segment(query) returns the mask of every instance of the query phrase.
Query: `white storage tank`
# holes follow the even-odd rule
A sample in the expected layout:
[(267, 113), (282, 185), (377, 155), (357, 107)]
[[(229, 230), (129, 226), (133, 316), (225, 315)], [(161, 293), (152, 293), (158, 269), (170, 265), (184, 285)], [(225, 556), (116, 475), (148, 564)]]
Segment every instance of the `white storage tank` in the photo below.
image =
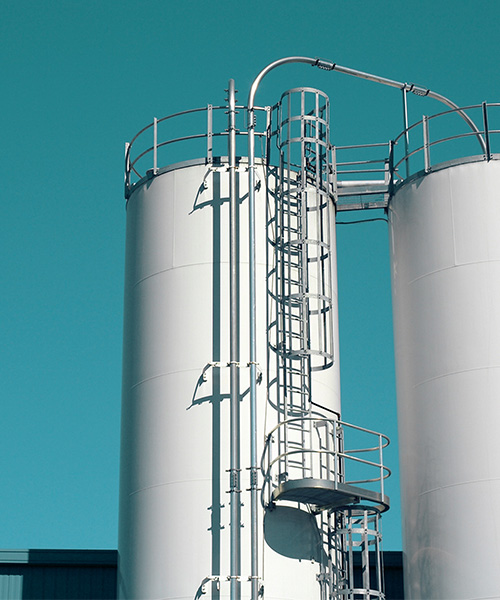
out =
[(469, 159), (433, 168), (433, 172), (414, 177), (401, 185), (389, 204), (401, 478), (404, 522), (405, 598), (410, 599), (471, 599), (500, 598), (500, 459), (500, 227), (500, 160)]
[[(217, 166), (201, 160), (167, 168), (137, 184), (128, 198), (125, 303), (119, 553), (119, 598), (140, 599), (195, 598), (207, 592), (210, 598), (227, 598), (230, 594), (230, 571), (229, 446), (229, 253), (229, 176), (226, 161)], [(321, 541), (306, 512), (295, 509), (277, 511), (267, 522), (268, 535), (276, 551), (263, 541), (263, 514), (259, 509), (259, 569), (267, 598), (289, 600), (319, 597), (318, 562), (321, 558)], [(239, 267), (241, 386), (241, 449), (242, 551), (241, 598), (250, 598), (250, 497), (249, 493), (250, 437), (248, 398), (248, 250), (247, 163), (242, 161), (236, 169), (239, 204)], [(263, 382), (257, 386), (259, 457), (263, 450), (266, 433), (274, 424), (266, 394), (267, 321), (267, 236), (268, 200), (265, 185), (272, 184), (258, 163), (257, 174), (262, 184), (256, 194), (257, 355)], [(318, 390), (316, 401), (332, 411), (340, 412), (338, 364), (314, 375)], [(336, 275), (333, 271), (335, 342), (338, 346)], [(333, 253), (335, 248), (334, 213), (332, 209), (331, 238)]]
[[(206, 129), (190, 134), (177, 128), (176, 139), (158, 137), (158, 125), (173, 117), (156, 120), (135, 137), (126, 154), (127, 240), (125, 296), (118, 587), (120, 598), (143, 600), (187, 599), (276, 600), (330, 599), (336, 597), (384, 598), (379, 517), (390, 506), (383, 482), (390, 472), (383, 464), (383, 450), (390, 441), (381, 434), (341, 421), (340, 398), (334, 171), (329, 133), (329, 97), (313, 88), (295, 88), (284, 93), (274, 108), (255, 108), (266, 123), (248, 137), (237, 134), (234, 80), (229, 81), (228, 105), (184, 112), (172, 117), (206, 113)], [(171, 143), (188, 141), (205, 142), (206, 155), (173, 164), (158, 157)], [(250, 158), (236, 158), (236, 148), (249, 139)], [(354, 555), (357, 551), (363, 572), (361, 585), (354, 575)], [(253, 134), (262, 141), (263, 156), (254, 161)], [(213, 126), (217, 110), (228, 116), (222, 128)], [(227, 158), (214, 150), (217, 140), (226, 141)], [(374, 568), (370, 569), (370, 549), (374, 550)], [(152, 159), (142, 171), (141, 159)], [(146, 147), (135, 147), (146, 136)], [(259, 125), (251, 116), (250, 128)], [(249, 195), (249, 179), (255, 192)]]

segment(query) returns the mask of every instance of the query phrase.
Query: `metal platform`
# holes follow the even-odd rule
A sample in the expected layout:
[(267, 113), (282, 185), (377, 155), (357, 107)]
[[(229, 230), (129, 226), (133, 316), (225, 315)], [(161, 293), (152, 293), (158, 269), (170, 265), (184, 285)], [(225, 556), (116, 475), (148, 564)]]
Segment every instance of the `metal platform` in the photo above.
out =
[(285, 481), (273, 489), (272, 498), (274, 502), (286, 500), (312, 504), (325, 509), (333, 509), (344, 506), (367, 502), (375, 504), (375, 508), (381, 513), (389, 509), (390, 501), (386, 495), (370, 490), (351, 485), (328, 480), (308, 478)]

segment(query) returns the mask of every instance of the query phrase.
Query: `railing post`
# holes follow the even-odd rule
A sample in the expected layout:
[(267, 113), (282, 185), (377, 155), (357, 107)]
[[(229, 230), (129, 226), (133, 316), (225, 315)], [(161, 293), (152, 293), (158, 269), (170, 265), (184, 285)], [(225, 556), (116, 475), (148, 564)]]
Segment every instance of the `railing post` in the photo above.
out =
[[(326, 449), (327, 452), (326, 457), (327, 457), (326, 464), (326, 479), (329, 480), (331, 479), (331, 444), (330, 440), (332, 433), (330, 430), (330, 421), (325, 421)], [(334, 444), (334, 439), (332, 436), (332, 440)]]
[(212, 109), (212, 105), (208, 103), (207, 108), (207, 164), (212, 164), (213, 160), (213, 138)]
[(156, 175), (158, 170), (157, 163), (157, 123), (158, 121), (156, 117), (154, 117), (153, 128), (153, 171), (154, 175)]
[(486, 160), (489, 162), (491, 158), (490, 143), (489, 134), (488, 119), (487, 110), (487, 106), (486, 102), (482, 103), (483, 118), (484, 130), (485, 142), (486, 148), (485, 147), (486, 156)]
[(130, 156), (129, 151), (130, 147), (130, 143), (126, 142), (125, 145), (125, 170), (124, 179), (125, 197), (128, 198), (128, 194), (130, 189)]
[(272, 490), (273, 492), (272, 483), (272, 475), (271, 471), (272, 467), (272, 461), (274, 460), (273, 453), (274, 448), (273, 447), (274, 439), (272, 435), (269, 439), (268, 452), (268, 457), (266, 473), (268, 477), (267, 480), (267, 488), (268, 502), (270, 503), (272, 499)]
[(330, 185), (331, 185), (331, 192), (336, 202), (337, 199), (337, 153), (336, 146), (331, 146), (331, 163), (332, 169)]
[(271, 133), (272, 133), (271, 129), (272, 121), (272, 108), (271, 106), (267, 106), (265, 107), (266, 115), (266, 133), (268, 137), (271, 137)]
[(383, 456), (383, 439), (381, 435), (379, 434), (379, 453), (380, 475), (380, 486), (382, 497), (383, 499), (384, 493), (384, 477)]
[(389, 142), (388, 172), (389, 170), (388, 181), (388, 196), (387, 201), (392, 197), (394, 189), (394, 151), (395, 143), (392, 139)]
[(424, 115), (422, 120), (423, 130), (424, 157), (424, 167), (426, 173), (430, 171), (430, 153), (429, 136), (429, 132), (428, 117)]
[(406, 177), (408, 178), (410, 173), (409, 156), (408, 158), (409, 148), (409, 139), (408, 122), (407, 99), (407, 91), (406, 87), (402, 88), (403, 102), (403, 115), (405, 135), (404, 134), (405, 148), (405, 157)]
[(337, 421), (333, 420), (333, 449), (334, 455), (333, 453), (334, 459), (334, 483), (336, 488), (338, 482), (338, 462), (340, 459), (338, 449), (339, 451), (339, 447), (337, 437)]

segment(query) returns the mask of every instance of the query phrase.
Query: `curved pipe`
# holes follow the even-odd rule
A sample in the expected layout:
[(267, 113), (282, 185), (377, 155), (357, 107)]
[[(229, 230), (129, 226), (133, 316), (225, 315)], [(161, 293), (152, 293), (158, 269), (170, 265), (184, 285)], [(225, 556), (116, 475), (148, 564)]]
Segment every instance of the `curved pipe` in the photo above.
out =
[(248, 110), (253, 112), (255, 96), (259, 85), (264, 76), (272, 70), (281, 65), (291, 63), (306, 63), (324, 70), (331, 71), (337, 71), (346, 74), (410, 92), (418, 96), (433, 98), (434, 99), (457, 111), (458, 113), (476, 134), (483, 151), (486, 152), (486, 144), (479, 130), (475, 124), (465, 112), (460, 110), (459, 106), (444, 96), (428, 89), (411, 84), (400, 82), (383, 77), (371, 74), (339, 65), (333, 62), (317, 58), (295, 56), (277, 60), (271, 63), (260, 72), (254, 81), (249, 92), (248, 106)]
[(314, 66), (318, 59), (309, 58), (307, 57), (293, 56), (279, 59), (271, 63), (260, 72), (254, 81), (249, 92), (248, 106), (248, 110), (254, 110), (254, 101), (256, 93), (261, 81), (266, 74), (278, 67), (284, 64), (293, 63), (305, 63)]

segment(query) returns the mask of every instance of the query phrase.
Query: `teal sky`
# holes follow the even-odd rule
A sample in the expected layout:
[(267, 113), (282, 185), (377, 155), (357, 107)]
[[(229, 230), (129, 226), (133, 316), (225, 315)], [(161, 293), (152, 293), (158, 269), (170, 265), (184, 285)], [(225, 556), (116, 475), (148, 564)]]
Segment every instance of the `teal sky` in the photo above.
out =
[[(0, 5), (1, 73), (1, 210), (0, 227), (2, 290), (0, 297), (1, 325), (0, 548), (117, 548), (122, 312), (124, 251), (123, 144), (154, 117), (211, 103), (222, 103), (228, 78), (234, 78), (243, 104), (254, 76), (269, 62), (287, 55), (320, 56), (350, 67), (432, 88), (462, 105), (500, 101), (499, 54), (500, 4), (497, 0), (405, 1), (338, 0), (226, 2), (131, 0), (1, 0)], [(344, 419), (388, 434), (394, 442), (387, 461), (396, 473), (389, 490), (395, 508), (384, 518), (385, 549), (401, 549), (397, 470), (397, 442), (387, 226), (382, 222), (340, 227), (338, 243), (340, 294), (342, 388)], [(401, 131), (399, 91), (300, 65), (285, 67), (269, 76), (260, 87), (257, 103), (273, 105), (283, 90), (300, 85), (319, 87), (331, 97), (333, 140), (338, 145), (387, 141)], [(442, 109), (434, 101), (414, 99), (411, 109), (414, 120)]]

